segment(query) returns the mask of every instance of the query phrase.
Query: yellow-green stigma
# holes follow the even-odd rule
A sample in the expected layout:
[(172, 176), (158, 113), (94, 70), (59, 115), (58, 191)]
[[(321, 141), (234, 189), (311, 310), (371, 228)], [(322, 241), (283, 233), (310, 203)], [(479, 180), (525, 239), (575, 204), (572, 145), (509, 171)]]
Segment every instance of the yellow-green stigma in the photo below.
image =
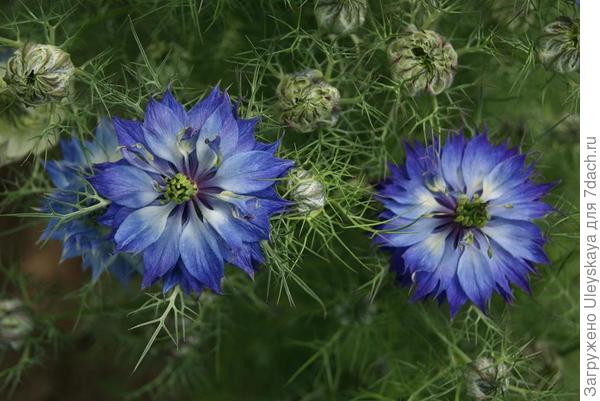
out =
[(169, 200), (179, 204), (189, 201), (198, 191), (197, 184), (184, 175), (180, 173), (178, 173), (167, 181), (165, 192), (165, 197)]
[(479, 199), (478, 196), (474, 196), (472, 200), (465, 198), (460, 198), (458, 201), (458, 205), (455, 211), (455, 217), (454, 221), (467, 228), (475, 227), (482, 228), (489, 220), (489, 215), (487, 209), (487, 204)]

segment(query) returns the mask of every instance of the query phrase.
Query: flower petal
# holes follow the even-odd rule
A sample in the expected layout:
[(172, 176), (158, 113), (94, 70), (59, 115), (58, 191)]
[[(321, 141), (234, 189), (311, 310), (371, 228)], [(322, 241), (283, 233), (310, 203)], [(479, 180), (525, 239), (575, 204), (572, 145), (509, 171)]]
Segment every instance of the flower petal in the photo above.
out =
[(144, 287), (151, 285), (159, 278), (165, 275), (171, 269), (175, 266), (180, 256), (179, 245), (182, 229), (182, 220), (183, 208), (179, 208), (176, 212), (168, 218), (166, 226), (159, 239), (148, 247), (144, 252), (144, 275), (142, 285)]
[(532, 223), (520, 220), (510, 220), (499, 218), (495, 218), (487, 222), (489, 223), (480, 230), (501, 246), (509, 253), (514, 256), (520, 258), (536, 263), (546, 264), (550, 262), (544, 252), (543, 248), (545, 241), (539, 228)]
[(293, 162), (286, 160), (276, 158), (266, 152), (260, 151), (251, 151), (249, 152), (235, 154), (229, 158), (224, 160), (213, 178), (206, 183), (206, 187), (210, 186), (217, 187), (239, 194), (246, 194), (262, 190), (274, 184), (274, 179), (278, 178), (293, 166)]
[(489, 262), (488, 257), (482, 253), (482, 251), (469, 244), (465, 249), (458, 263), (457, 275), (461, 286), (467, 296), (484, 312), (487, 308), (487, 304), (492, 295), (495, 285), (491, 268)]
[(192, 211), (182, 231), (179, 246), (179, 250), (186, 270), (191, 275), (217, 293), (221, 293), (221, 280), (224, 274), (224, 262), (217, 243), (212, 232), (209, 227), (196, 216), (195, 212)]
[(114, 238), (117, 245), (117, 250), (135, 253), (142, 251), (159, 239), (163, 232), (169, 215), (176, 205), (172, 203), (171, 204), (156, 206), (149, 206), (136, 210), (124, 219), (115, 233)]
[(155, 188), (155, 181), (145, 172), (132, 166), (109, 165), (101, 170), (94, 176), (88, 179), (92, 185), (100, 195), (118, 204), (132, 208), (139, 208), (148, 205), (161, 195)]

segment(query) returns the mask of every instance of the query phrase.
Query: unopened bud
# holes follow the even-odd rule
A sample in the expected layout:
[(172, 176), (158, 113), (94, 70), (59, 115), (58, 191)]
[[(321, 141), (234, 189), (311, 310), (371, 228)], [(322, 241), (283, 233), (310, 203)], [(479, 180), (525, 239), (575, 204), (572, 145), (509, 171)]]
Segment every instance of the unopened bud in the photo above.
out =
[(450, 87), (453, 81), (457, 67), (457, 54), (451, 44), (436, 32), (429, 30), (419, 30), (413, 27), (401, 37), (392, 42), (388, 48), (388, 53), (392, 77), (396, 81), (404, 85), (408, 93), (412, 96), (425, 92), (436, 96)]
[(339, 116), (340, 95), (338, 90), (325, 81), (321, 72), (317, 70), (309, 70), (298, 74), (285, 75), (278, 86), (277, 91), (282, 120), (288, 126), (300, 132), (310, 132), (322, 127), (330, 127), (335, 125)]
[(291, 175), (291, 179), (290, 183), (291, 187), (290, 191), (292, 199), (296, 202), (297, 209), (300, 213), (309, 214), (318, 211), (324, 207), (326, 198), (324, 185), (318, 181), (314, 179), (312, 175), (307, 171), (302, 169), (296, 169)]
[(540, 38), (538, 42), (538, 55), (540, 60), (546, 68), (561, 73), (565, 73), (579, 70), (580, 58), (579, 19), (573, 19), (566, 17), (561, 17), (556, 21), (551, 23), (544, 28), (544, 33)]
[(509, 383), (509, 368), (504, 364), (487, 357), (482, 357), (477, 359), (470, 364), (466, 373), (467, 391), (470, 396), (477, 401), (483, 401), (492, 399), (497, 396), (503, 394), (507, 391)]
[[(30, 107), (24, 104), (15, 97), (13, 93), (7, 91), (5, 82), (0, 79), (0, 116), (0, 166), (17, 161), (32, 153), (39, 153), (54, 145), (57, 141), (54, 134), (47, 130), (54, 122), (60, 118), (60, 110), (51, 111), (51, 105), (43, 105), (35, 107)], [(6, 64), (0, 61), (0, 77), (6, 69)], [(0, 60), (2, 55), (2, 49), (0, 49)]]
[(68, 53), (55, 46), (27, 43), (23, 48), (16, 50), (14, 54), (8, 61), (4, 80), (17, 97), (27, 104), (37, 104), (60, 100), (68, 95), (70, 85), (75, 69)]
[(20, 300), (16, 299), (0, 300), (0, 344), (10, 346), (16, 350), (20, 348), (25, 340), (31, 332), (33, 328), (33, 323), (28, 311)]
[(364, 24), (365, 19), (368, 8), (367, 0), (318, 0), (315, 5), (315, 14), (317, 22), (320, 28), (335, 34), (342, 35), (348, 34), (354, 32)]

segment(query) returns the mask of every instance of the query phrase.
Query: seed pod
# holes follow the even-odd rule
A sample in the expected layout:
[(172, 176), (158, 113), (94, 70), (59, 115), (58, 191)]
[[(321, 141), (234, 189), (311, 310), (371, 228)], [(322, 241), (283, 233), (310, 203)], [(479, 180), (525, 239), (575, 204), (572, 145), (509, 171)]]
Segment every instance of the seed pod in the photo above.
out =
[(314, 179), (312, 175), (307, 171), (303, 169), (297, 169), (292, 172), (290, 183), (291, 187), (290, 190), (292, 199), (296, 202), (297, 210), (301, 213), (306, 214), (310, 214), (324, 208), (326, 198), (324, 185), (320, 182)]
[(512, 32), (519, 33), (525, 33), (535, 22), (535, 7), (533, 3), (528, 1), (514, 0), (490, 0), (491, 15), (498, 25)]
[(317, 0), (314, 10), (318, 26), (322, 29), (326, 30), (334, 34), (343, 35), (354, 32), (364, 24), (365, 19), (368, 8), (367, 0)]
[(304, 72), (284, 76), (278, 86), (277, 91), (282, 120), (287, 126), (304, 133), (313, 131), (320, 127), (331, 127), (336, 124), (339, 116), (339, 109), (340, 95), (338, 90), (323, 80), (323, 74), (317, 70), (309, 70)]
[(33, 328), (33, 323), (29, 313), (21, 301), (17, 299), (0, 300), (0, 344), (10, 346), (16, 350), (20, 348), (25, 340), (31, 332)]
[(544, 28), (544, 34), (538, 39), (538, 56), (543, 65), (548, 69), (561, 73), (565, 73), (579, 70), (580, 58), (579, 19), (573, 19), (566, 17), (561, 17), (556, 21), (551, 23)]
[(467, 385), (467, 391), (470, 396), (477, 401), (483, 401), (492, 399), (496, 396), (504, 394), (508, 390), (509, 370), (505, 364), (499, 363), (488, 357), (481, 357), (472, 362), (467, 371), (465, 376)]
[(32, 105), (61, 100), (68, 95), (70, 85), (75, 69), (68, 53), (55, 46), (27, 43), (23, 48), (16, 50), (14, 54), (8, 61), (4, 80), (15, 95), (25, 103)]
[[(31, 153), (40, 153), (56, 143), (56, 138), (52, 135), (43, 132), (56, 120), (60, 118), (59, 109), (52, 113), (51, 106), (47, 104), (34, 107), (29, 107), (19, 101), (11, 92), (6, 90), (6, 83), (0, 79), (0, 115), (0, 166), (19, 160)], [(0, 62), (0, 76), (6, 70), (6, 63)]]
[(406, 34), (392, 42), (388, 48), (388, 53), (392, 77), (397, 82), (403, 84), (409, 95), (413, 96), (425, 92), (436, 96), (450, 87), (453, 81), (457, 67), (457, 54), (451, 44), (436, 32), (429, 30), (421, 30), (411, 27)]

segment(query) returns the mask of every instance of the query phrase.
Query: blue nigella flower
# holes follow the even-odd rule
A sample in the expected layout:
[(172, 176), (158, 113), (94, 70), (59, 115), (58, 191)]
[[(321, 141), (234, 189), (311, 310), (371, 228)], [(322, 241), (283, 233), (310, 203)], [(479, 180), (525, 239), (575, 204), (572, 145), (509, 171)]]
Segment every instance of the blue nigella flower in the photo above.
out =
[(143, 255), (144, 265), (143, 286), (149, 286), (162, 278), (164, 292), (179, 284), (183, 290), (198, 292), (207, 287), (219, 293), (226, 261), (252, 275), (263, 259), (259, 241), (269, 239), (269, 218), (273, 213), (281, 211), (287, 203), (278, 196), (275, 190), (276, 179), (285, 175), (293, 163), (274, 156), (278, 143), (266, 144), (255, 141), (254, 132), (258, 119), (240, 119), (227, 94), (215, 87), (209, 96), (187, 111), (168, 91), (160, 102), (153, 100), (148, 104), (143, 122), (114, 118), (115, 129), (124, 157), (122, 161), (97, 165), (97, 173), (90, 181), (99, 194), (112, 202), (103, 220), (111, 225), (117, 250)]
[(545, 241), (539, 228), (530, 221), (547, 215), (553, 209), (540, 200), (554, 184), (535, 184), (531, 178), (533, 166), (526, 164), (526, 156), (504, 145), (494, 147), (482, 133), (469, 140), (461, 134), (448, 136), (443, 148), (439, 144), (406, 146), (406, 162), (404, 166), (390, 165), (391, 176), (382, 186), (377, 196), (385, 208), (380, 217), (384, 220), (380, 233), (375, 239), (376, 243), (392, 250), (391, 269), (402, 284), (414, 283), (415, 289), (412, 299), (417, 300), (431, 296), (441, 301), (448, 299), (452, 316), (469, 300), (485, 311), (493, 292), (499, 292), (508, 303), (513, 300), (511, 282), (529, 292), (527, 275), (535, 270), (534, 263), (549, 264), (543, 248)]
[[(41, 209), (45, 212), (65, 216), (75, 213), (81, 209), (91, 205), (85, 194), (92, 192), (85, 177), (92, 174), (92, 163), (115, 162), (121, 158), (114, 130), (109, 120), (103, 119), (95, 131), (95, 136), (93, 142), (76, 139), (61, 140), (60, 145), (64, 159), (59, 161), (48, 161), (45, 165), (47, 173), (56, 189), (47, 197)], [(92, 280), (96, 280), (104, 270), (108, 270), (124, 282), (135, 272), (140, 263), (138, 259), (125, 254), (115, 253), (113, 243), (108, 235), (110, 230), (96, 221), (96, 216), (92, 213), (76, 218), (52, 218), (41, 236), (42, 242), (52, 238), (63, 242), (61, 261), (81, 255), (83, 269), (92, 268)]]

